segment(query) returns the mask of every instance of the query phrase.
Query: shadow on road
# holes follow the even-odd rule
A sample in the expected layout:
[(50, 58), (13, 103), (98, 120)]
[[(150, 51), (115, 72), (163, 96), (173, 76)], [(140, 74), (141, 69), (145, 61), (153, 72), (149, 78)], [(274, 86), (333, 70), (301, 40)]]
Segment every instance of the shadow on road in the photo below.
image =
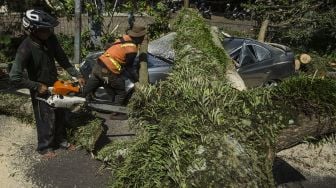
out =
[(293, 167), (285, 161), (282, 159), (278, 157), (276, 157), (273, 164), (273, 173), (274, 179), (278, 188), (335, 188), (336, 186), (336, 177), (326, 177), (306, 176), (306, 177), (298, 170)]

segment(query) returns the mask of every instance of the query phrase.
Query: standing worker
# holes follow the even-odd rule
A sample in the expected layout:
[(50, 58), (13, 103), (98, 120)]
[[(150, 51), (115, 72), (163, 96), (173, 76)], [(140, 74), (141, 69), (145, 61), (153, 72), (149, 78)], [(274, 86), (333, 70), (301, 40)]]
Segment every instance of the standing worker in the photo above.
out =
[[(67, 142), (66, 138), (65, 121), (65, 113), (64, 109), (56, 109), (48, 105), (46, 102), (38, 100), (37, 97), (42, 98), (48, 98), (48, 87), (53, 86), (58, 77), (55, 61), (72, 76), (77, 78), (82, 86), (85, 82), (82, 76), (70, 63), (65, 53), (53, 32), (54, 29), (59, 23), (56, 18), (41, 10), (36, 10), (32, 9), (25, 12), (23, 19), (23, 26), (28, 36), (26, 38), (20, 45), (17, 51), (14, 63), (9, 74), (11, 83), (20, 88), (28, 88), (30, 91), (36, 123), (38, 140), (37, 151), (47, 160), (56, 156), (54, 148), (74, 149), (74, 146)], [(28, 78), (23, 77), (23, 70), (26, 69), (28, 74)]]
[[(123, 75), (127, 75), (133, 82), (138, 82), (138, 71), (134, 67), (134, 61), (138, 53), (140, 44), (144, 41), (146, 34), (146, 28), (143, 26), (134, 25), (131, 30), (128, 30), (127, 34), (120, 38), (116, 41), (98, 58), (97, 62), (94, 66), (91, 74), (83, 90), (84, 95), (90, 94), (95, 91), (98, 87), (103, 86), (109, 95), (110, 94), (113, 98), (112, 104), (122, 106), (126, 98), (125, 81)], [(110, 119), (126, 119), (125, 115), (120, 113), (112, 113)], [(147, 62), (147, 58), (146, 53), (141, 53), (139, 57), (140, 58), (140, 62), (145, 61)]]

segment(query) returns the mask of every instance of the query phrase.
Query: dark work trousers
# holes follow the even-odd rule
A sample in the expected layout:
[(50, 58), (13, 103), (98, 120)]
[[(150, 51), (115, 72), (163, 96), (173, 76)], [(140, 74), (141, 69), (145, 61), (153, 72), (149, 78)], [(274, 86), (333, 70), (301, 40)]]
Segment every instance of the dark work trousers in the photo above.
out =
[(54, 149), (54, 148), (59, 147), (59, 144), (66, 141), (66, 132), (65, 128), (66, 120), (66, 113), (65, 109), (58, 108), (54, 108), (50, 106), (45, 102), (35, 99), (36, 93), (37, 92), (31, 91), (31, 95), (34, 113), (36, 124), (37, 131), (38, 141), (37, 151), (41, 154), (43, 154)]
[(87, 84), (84, 86), (83, 91), (84, 96), (86, 96), (96, 91), (99, 87), (103, 86), (107, 93), (112, 97), (112, 101), (111, 102), (115, 105), (123, 105), (126, 98), (125, 81), (125, 79), (120, 75), (115, 74), (110, 71), (101, 63), (97, 62), (94, 66), (91, 74), (88, 80), (87, 79)]

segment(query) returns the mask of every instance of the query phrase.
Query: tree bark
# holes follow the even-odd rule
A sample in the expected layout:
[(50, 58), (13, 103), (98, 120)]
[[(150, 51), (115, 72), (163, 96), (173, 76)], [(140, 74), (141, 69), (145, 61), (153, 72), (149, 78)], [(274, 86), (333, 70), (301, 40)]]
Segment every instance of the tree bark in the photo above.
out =
[(313, 137), (317, 138), (327, 134), (334, 133), (336, 132), (336, 124), (334, 119), (330, 118), (318, 119), (314, 117), (308, 117), (304, 115), (300, 114), (301, 115), (298, 115), (296, 124), (289, 127), (281, 131), (277, 139), (276, 144), (275, 151), (278, 152), (295, 146), (303, 142), (306, 138)]
[(149, 82), (149, 76), (147, 62), (147, 58), (148, 44), (148, 40), (149, 40), (147, 36), (146, 36), (142, 44), (141, 45), (139, 52), (140, 54), (139, 56), (140, 60), (139, 77), (139, 83), (142, 85), (147, 85)]
[(189, 0), (184, 0), (184, 6), (185, 8), (189, 8), (190, 4)]
[(264, 20), (260, 29), (258, 37), (258, 41), (263, 42), (265, 41), (265, 38), (267, 30), (269, 24), (269, 20), (268, 18)]
[(301, 66), (301, 62), (297, 59), (295, 59), (295, 70), (299, 70)]

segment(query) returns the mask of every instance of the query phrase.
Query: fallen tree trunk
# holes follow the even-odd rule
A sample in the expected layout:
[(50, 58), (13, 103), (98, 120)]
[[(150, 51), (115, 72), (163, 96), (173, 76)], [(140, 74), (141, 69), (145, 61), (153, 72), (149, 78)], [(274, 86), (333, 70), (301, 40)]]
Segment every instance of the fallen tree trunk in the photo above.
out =
[(297, 117), (297, 121), (296, 125), (292, 125), (285, 129), (281, 131), (277, 139), (276, 144), (276, 149), (275, 147), (276, 152), (279, 152), (283, 150), (288, 149), (297, 145), (306, 140), (304, 139), (311, 138), (319, 138), (326, 134), (335, 133), (336, 131), (336, 126), (335, 119), (329, 118), (320, 119), (320, 120), (315, 117), (309, 117), (301, 114)]
[[(232, 63), (227, 65), (226, 73), (225, 73), (229, 83), (230, 83), (232, 87), (240, 91), (246, 90), (247, 88), (243, 80), (236, 70), (236, 66), (235, 68), (233, 61)], [(224, 50), (222, 51), (225, 51), (223, 45), (222, 45), (218, 35), (219, 32), (217, 27), (213, 26), (211, 29), (212, 39), (215, 45), (220, 48)], [(231, 57), (227, 54), (226, 53), (227, 57)]]
[(139, 75), (139, 83), (142, 85), (148, 85), (149, 81), (148, 65), (147, 60), (148, 42), (148, 36), (146, 36), (142, 44), (141, 45), (139, 52), (140, 53), (139, 58), (140, 62)]

